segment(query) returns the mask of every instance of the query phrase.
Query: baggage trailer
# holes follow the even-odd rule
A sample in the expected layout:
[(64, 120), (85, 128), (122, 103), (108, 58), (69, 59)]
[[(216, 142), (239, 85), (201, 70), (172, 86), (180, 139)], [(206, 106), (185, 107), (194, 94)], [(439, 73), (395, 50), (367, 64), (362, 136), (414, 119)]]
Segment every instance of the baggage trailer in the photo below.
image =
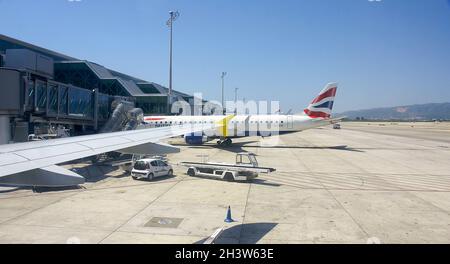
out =
[(180, 163), (180, 165), (188, 168), (187, 175), (194, 177), (202, 177), (215, 179), (219, 179), (229, 181), (250, 181), (258, 177), (260, 173), (268, 174), (277, 170), (273, 168), (259, 167), (258, 162), (254, 153), (240, 153), (236, 155), (236, 163), (234, 164), (219, 163), (209, 162), (205, 163), (191, 162), (184, 162)]

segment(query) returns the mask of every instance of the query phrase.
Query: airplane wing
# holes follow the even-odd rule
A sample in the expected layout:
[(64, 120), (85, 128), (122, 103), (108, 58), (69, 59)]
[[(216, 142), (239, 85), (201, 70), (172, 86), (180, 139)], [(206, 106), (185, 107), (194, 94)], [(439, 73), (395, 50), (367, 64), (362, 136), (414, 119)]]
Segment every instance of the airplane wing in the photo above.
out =
[(344, 116), (344, 117), (335, 118), (329, 119), (328, 120), (331, 124), (335, 124), (338, 123), (347, 118), (347, 117)]
[(55, 165), (108, 152), (116, 151), (126, 153), (133, 153), (148, 154), (165, 152), (165, 153), (179, 150), (169, 145), (158, 143), (160, 140), (191, 133), (203, 131), (216, 128), (218, 124), (207, 124), (195, 125), (187, 124), (185, 125), (118, 132), (92, 135), (44, 141), (21, 143), (0, 146), (0, 184), (22, 186), (34, 186), (53, 187), (72, 186), (84, 183), (84, 177), (63, 168)]

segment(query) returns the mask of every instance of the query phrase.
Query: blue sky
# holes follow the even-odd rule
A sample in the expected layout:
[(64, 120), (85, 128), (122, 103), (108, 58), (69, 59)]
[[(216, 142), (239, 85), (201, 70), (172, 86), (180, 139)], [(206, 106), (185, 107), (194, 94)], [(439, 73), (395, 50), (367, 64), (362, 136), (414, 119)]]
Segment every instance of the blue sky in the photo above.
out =
[(169, 10), (179, 10), (181, 15), (175, 26), (174, 61), (174, 88), (187, 93), (202, 92), (206, 98), (220, 100), (220, 72), (227, 71), (227, 99), (234, 99), (234, 87), (239, 87), (239, 97), (256, 100), (279, 100), (283, 109), (301, 111), (311, 101), (327, 82), (338, 81), (340, 85), (335, 112), (376, 107), (450, 101), (450, 0), (383, 0), (377, 3), (366, 0), (299, 0), (295, 1), (259, 0), (176, 0), (172, 1), (154, 0), (83, 0), (79, 2), (64, 0), (0, 0), (1, 20), (0, 33), (82, 59), (90, 60), (119, 71), (164, 85), (168, 85), (168, 29), (166, 25)]

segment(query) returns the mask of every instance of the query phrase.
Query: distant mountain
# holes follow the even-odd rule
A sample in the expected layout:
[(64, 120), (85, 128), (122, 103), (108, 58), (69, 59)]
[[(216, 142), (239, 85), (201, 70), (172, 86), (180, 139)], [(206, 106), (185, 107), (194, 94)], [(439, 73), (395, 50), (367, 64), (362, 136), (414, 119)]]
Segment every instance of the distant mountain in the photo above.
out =
[(340, 116), (346, 116), (350, 119), (354, 120), (362, 118), (366, 120), (450, 120), (450, 103), (435, 103), (431, 104), (415, 105), (384, 108), (380, 108), (364, 110), (352, 111), (345, 112), (340, 114)]

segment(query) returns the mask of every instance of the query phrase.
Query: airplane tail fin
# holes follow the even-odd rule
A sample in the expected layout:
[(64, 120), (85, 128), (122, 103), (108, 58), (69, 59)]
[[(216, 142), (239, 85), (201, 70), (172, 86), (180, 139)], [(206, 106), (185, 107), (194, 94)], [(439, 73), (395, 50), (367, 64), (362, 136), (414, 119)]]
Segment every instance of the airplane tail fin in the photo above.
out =
[(322, 92), (312, 101), (308, 108), (304, 110), (305, 114), (312, 118), (323, 118), (327, 119), (331, 117), (333, 107), (338, 85), (337, 83), (328, 83)]

